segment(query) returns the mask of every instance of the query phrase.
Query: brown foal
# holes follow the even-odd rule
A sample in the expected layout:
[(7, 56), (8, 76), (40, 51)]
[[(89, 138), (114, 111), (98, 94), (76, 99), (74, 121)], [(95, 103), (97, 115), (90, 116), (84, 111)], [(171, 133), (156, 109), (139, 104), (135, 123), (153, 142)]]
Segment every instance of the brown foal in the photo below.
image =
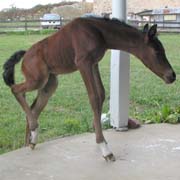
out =
[[(78, 18), (63, 27), (56, 33), (47, 38), (36, 43), (28, 51), (18, 51), (11, 56), (4, 65), (4, 71), (3, 76), (6, 84), (11, 87), (12, 92), (23, 109), (25, 111), (27, 120), (26, 145), (30, 144), (33, 149), (37, 141), (38, 118), (43, 108), (47, 105), (48, 100), (55, 91), (58, 84), (57, 79), (57, 75), (61, 74), (70, 73), (79, 70), (86, 86), (90, 102), (94, 115), (94, 122), (93, 120), (96, 136), (96, 141), (99, 145), (106, 160), (114, 161), (115, 157), (108, 147), (105, 139), (103, 135), (100, 121), (103, 102), (105, 98), (105, 91), (102, 83), (98, 66), (98, 62), (102, 59), (107, 49), (114, 49), (123, 50), (132, 54), (139, 58), (148, 68), (167, 83), (171, 83), (177, 78), (165, 55), (165, 51), (161, 43), (156, 36), (157, 26), (153, 25), (150, 29), (147, 24), (142, 31), (140, 31), (116, 19), (112, 19), (90, 17), (86, 18)], [(19, 84), (15, 84), (14, 75), (14, 65), (19, 62), (23, 56), (22, 71), (26, 80)], [(38, 94), (32, 105), (30, 107), (28, 104), (25, 97), (25, 92), (38, 90)]]

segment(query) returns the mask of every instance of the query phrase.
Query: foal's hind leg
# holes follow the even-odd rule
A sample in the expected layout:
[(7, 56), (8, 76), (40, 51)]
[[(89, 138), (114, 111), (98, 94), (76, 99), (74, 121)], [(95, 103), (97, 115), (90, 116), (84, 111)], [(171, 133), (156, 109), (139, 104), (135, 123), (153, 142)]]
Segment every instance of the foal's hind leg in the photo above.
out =
[[(31, 110), (34, 117), (34, 119), (38, 125), (38, 118), (40, 114), (46, 105), (49, 99), (55, 91), (58, 85), (57, 77), (54, 75), (50, 74), (47, 84), (41, 89), (38, 90), (38, 93), (37, 98), (36, 98), (31, 106)], [(30, 133), (28, 124), (27, 122), (26, 135), (26, 144), (28, 144), (30, 138), (30, 144), (31, 148), (34, 148), (37, 143), (37, 141), (38, 133), (37, 129), (36, 127), (35, 131), (32, 131)]]
[(28, 125), (28, 129), (32, 130), (32, 131), (36, 129), (38, 125), (34, 120), (34, 118), (30, 108), (27, 102), (25, 97), (25, 93), (28, 91), (31, 91), (37, 88), (38, 86), (38, 84), (35, 80), (34, 82), (30, 81), (26, 81), (26, 82), (20, 84), (16, 84), (11, 86), (11, 90), (14, 95), (19, 103), (26, 114), (28, 122), (27, 121)]
[(25, 112), (27, 117), (28, 117), (28, 120), (29, 128), (32, 130), (36, 129), (37, 125), (34, 121), (33, 119), (34, 119), (33, 115), (29, 106), (27, 102), (25, 97), (25, 93), (28, 91), (32, 91), (32, 90), (36, 89), (37, 85), (35, 82), (33, 83), (26, 81), (25, 83), (17, 84), (11, 86), (11, 88), (12, 92), (21, 106), (22, 108)]

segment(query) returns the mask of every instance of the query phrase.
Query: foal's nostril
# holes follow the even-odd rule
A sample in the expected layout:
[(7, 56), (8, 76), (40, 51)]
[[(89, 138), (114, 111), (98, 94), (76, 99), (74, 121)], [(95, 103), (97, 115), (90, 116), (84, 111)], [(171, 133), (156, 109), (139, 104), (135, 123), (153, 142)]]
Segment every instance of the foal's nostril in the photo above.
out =
[(165, 79), (166, 83), (171, 84), (169, 83), (173, 83), (176, 79), (176, 75), (174, 71), (172, 71), (168, 72), (165, 76)]

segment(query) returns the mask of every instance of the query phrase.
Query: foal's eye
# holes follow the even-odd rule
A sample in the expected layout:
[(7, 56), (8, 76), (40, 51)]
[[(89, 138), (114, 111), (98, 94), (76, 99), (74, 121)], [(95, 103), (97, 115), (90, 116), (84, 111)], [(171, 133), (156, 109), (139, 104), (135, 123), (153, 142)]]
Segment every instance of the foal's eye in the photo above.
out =
[(162, 51), (155, 51), (156, 55), (162, 55)]
[(161, 54), (159, 53), (161, 52), (156, 50), (155, 53), (157, 54)]

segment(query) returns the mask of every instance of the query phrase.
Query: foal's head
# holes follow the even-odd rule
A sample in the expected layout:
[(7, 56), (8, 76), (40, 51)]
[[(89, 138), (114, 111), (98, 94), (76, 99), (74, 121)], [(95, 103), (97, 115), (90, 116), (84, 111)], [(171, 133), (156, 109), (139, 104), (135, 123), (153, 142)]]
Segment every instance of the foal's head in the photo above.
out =
[(165, 50), (162, 44), (158, 38), (156, 34), (157, 34), (157, 25), (153, 25), (149, 30), (148, 24), (147, 23), (144, 27), (143, 31), (144, 37), (144, 42), (142, 48), (143, 51), (142, 52), (141, 57), (140, 57), (143, 63), (153, 72), (161, 78), (168, 84), (174, 82), (176, 78), (176, 75), (167, 59), (165, 52)]

